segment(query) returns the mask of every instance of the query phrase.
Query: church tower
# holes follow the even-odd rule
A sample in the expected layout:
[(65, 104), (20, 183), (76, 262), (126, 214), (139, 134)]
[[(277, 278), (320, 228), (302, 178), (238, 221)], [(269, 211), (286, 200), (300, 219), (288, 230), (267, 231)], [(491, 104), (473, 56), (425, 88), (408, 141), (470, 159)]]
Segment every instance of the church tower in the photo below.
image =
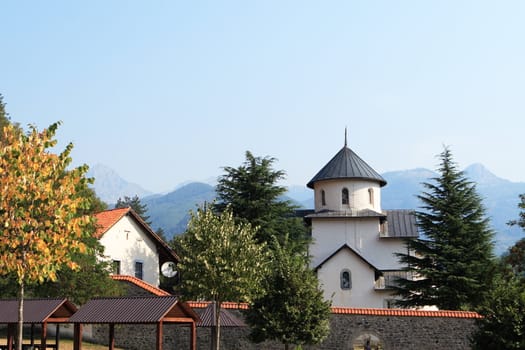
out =
[(306, 185), (314, 191), (315, 211), (307, 216), (312, 226), (312, 242), (310, 248), (312, 259), (312, 267), (316, 270), (327, 300), (331, 299), (334, 306), (363, 307), (388, 307), (392, 299), (391, 290), (385, 284), (385, 279), (394, 281), (394, 274), (400, 274), (403, 267), (397, 262), (396, 252), (405, 252), (403, 238), (417, 236), (413, 211), (383, 211), (381, 207), (381, 188), (387, 184), (385, 179), (348, 147), (345, 134), (345, 145)]

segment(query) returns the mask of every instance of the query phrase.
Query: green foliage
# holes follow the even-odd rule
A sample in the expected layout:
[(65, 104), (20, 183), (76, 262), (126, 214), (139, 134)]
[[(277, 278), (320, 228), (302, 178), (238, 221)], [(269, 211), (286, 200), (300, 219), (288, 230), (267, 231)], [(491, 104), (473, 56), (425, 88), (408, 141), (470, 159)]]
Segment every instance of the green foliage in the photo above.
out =
[(285, 178), (285, 171), (272, 169), (275, 158), (263, 157), (255, 157), (247, 150), (245, 162), (237, 168), (229, 167), (224, 168), (226, 174), (220, 177), (216, 189), (218, 200), (214, 207), (215, 211), (222, 212), (226, 207), (230, 207), (237, 221), (242, 221), (250, 223), (255, 227), (260, 227), (256, 235), (258, 242), (271, 243), (275, 237), (283, 244), (286, 236), (298, 243), (297, 247), (302, 251), (306, 251), (308, 242), (306, 229), (301, 219), (294, 216), (296, 207), (289, 201), (282, 198), (286, 192), (286, 188), (276, 184)]
[(454, 163), (449, 149), (445, 148), (440, 156), (441, 162), (439, 170), (440, 175), (424, 185), (428, 191), (418, 197), (423, 202), (422, 211), (416, 212), (421, 238), (408, 240), (407, 244), (410, 254), (398, 254), (400, 261), (408, 266), (408, 270), (419, 278), (412, 280), (399, 278), (396, 293), (404, 298), (398, 305), (406, 307), (434, 305), (442, 309), (475, 309), (486, 300), (492, 277), (493, 265), (493, 235), (480, 198), (476, 191), (475, 185), (468, 181)]
[(147, 214), (148, 209), (146, 204), (143, 204), (138, 196), (139, 195), (132, 196), (134, 197), (124, 196), (123, 200), (120, 196), (115, 205), (115, 208), (124, 208), (131, 207), (141, 218), (149, 227), (151, 224), (150, 218)]
[(198, 209), (196, 213), (192, 212), (187, 231), (174, 241), (175, 248), (182, 260), (178, 264), (181, 274), (181, 285), (182, 297), (186, 299), (201, 299), (214, 301), (217, 307), (216, 324), (213, 340), (218, 350), (220, 342), (220, 309), (223, 301), (242, 302), (250, 302), (262, 292), (261, 285), (262, 279), (265, 273), (267, 259), (264, 245), (255, 243), (256, 228), (246, 223), (235, 223), (231, 210), (227, 208), (218, 216), (206, 207)]
[(303, 256), (295, 254), (288, 248), (282, 246), (278, 241), (274, 241), (269, 272), (264, 281), (266, 292), (263, 296), (254, 301), (246, 313), (246, 319), (251, 328), (251, 338), (256, 342), (261, 342), (267, 340), (278, 340), (286, 345), (293, 344), (319, 344), (329, 333), (330, 302), (324, 300), (322, 291), (318, 288), (318, 281), (314, 272), (308, 268), (308, 259)]
[(478, 329), (473, 338), (473, 349), (484, 350), (500, 350), (525, 349), (525, 285), (524, 280), (513, 276), (500, 276), (495, 280), (494, 287), (490, 295), (490, 300), (481, 308), (480, 313), (485, 317), (479, 320), (478, 325)]

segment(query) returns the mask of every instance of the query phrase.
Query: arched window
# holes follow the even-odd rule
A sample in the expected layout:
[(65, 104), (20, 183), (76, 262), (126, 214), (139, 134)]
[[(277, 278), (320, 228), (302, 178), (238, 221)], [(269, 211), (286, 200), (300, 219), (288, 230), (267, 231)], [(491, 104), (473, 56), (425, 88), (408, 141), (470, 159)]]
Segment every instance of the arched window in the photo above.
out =
[(349, 270), (345, 269), (346, 270), (341, 271), (340, 278), (340, 283), (341, 289), (346, 290), (348, 290), (352, 288), (351, 272)]
[(343, 188), (342, 191), (342, 204), (344, 205), (348, 205), (349, 203), (349, 192), (347, 188)]
[(368, 190), (369, 196), (369, 204), (373, 205), (374, 203), (374, 192), (373, 188), (369, 188)]
[(326, 204), (326, 200), (325, 191), (323, 190), (321, 190), (321, 198), (322, 206), (325, 206)]

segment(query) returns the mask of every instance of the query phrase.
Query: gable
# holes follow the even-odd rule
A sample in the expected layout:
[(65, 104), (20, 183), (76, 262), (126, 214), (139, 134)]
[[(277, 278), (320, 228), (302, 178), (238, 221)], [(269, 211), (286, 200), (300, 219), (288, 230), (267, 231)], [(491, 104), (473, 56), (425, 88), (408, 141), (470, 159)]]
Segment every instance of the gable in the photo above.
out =
[(375, 270), (379, 271), (379, 269), (377, 268), (365, 258), (355, 250), (347, 244), (345, 242), (340, 248), (335, 251), (314, 268), (316, 271), (321, 268), (325, 264), (339, 256), (345, 252), (349, 252), (351, 254), (355, 256), (366, 265)]

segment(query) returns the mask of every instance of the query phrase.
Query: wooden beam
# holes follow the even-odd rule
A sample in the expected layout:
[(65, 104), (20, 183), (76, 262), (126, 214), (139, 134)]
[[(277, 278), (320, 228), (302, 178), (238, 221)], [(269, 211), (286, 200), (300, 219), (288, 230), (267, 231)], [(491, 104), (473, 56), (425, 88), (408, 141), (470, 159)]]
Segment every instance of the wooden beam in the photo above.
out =
[(191, 328), (190, 337), (191, 337), (190, 342), (190, 350), (196, 350), (196, 345), (197, 341), (196, 336), (196, 323), (194, 320), (191, 324)]
[(82, 348), (82, 331), (83, 329), (82, 324), (76, 323), (74, 325), (74, 350), (81, 350)]
[(113, 323), (112, 322), (109, 326), (109, 350), (114, 350), (115, 342), (115, 324)]
[(157, 323), (156, 346), (156, 350), (162, 350), (163, 336), (163, 323), (164, 322), (160, 321)]
[(42, 324), (41, 337), (41, 347), (42, 349), (46, 349), (47, 341), (47, 322), (43, 322)]
[(164, 317), (162, 320), (162, 322), (167, 323), (188, 323), (186, 324), (194, 323), (194, 319), (189, 317)]

